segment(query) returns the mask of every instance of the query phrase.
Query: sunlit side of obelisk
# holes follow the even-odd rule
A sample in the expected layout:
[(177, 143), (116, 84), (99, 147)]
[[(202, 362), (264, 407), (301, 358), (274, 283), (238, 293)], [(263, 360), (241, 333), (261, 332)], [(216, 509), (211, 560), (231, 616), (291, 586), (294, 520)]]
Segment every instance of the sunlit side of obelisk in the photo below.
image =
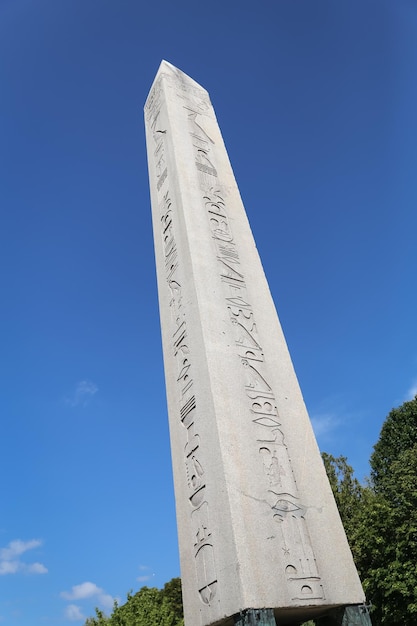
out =
[(233, 617), (247, 609), (272, 608), (278, 624), (296, 623), (321, 614), (336, 606), (360, 605), (365, 599), (332, 495), (288, 351), (208, 93), (192, 79), (163, 60), (145, 105), (145, 119), (160, 309), (186, 626), (233, 623)]

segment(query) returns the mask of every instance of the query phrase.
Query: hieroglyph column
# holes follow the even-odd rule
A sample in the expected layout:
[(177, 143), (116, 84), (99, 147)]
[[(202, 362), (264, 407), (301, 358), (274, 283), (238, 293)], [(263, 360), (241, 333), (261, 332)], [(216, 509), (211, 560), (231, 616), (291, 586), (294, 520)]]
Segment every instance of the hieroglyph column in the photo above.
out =
[(324, 469), (287, 348), (208, 93), (192, 79), (163, 60), (145, 105), (146, 131), (159, 296), (186, 626), (230, 623), (227, 619), (245, 609), (268, 607), (282, 623), (291, 623), (337, 606), (363, 603), (363, 593)]

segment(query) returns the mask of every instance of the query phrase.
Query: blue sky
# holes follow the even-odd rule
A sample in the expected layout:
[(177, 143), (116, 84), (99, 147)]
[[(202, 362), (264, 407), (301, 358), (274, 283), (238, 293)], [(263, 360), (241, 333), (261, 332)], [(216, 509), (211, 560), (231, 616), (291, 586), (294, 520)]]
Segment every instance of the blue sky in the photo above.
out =
[(181, 68), (210, 92), (321, 449), (335, 455), (345, 454), (361, 479), (368, 474), (368, 459), (387, 413), (417, 392), (416, 278), (417, 44), (417, 4), (407, 0), (283, 1), (140, 2), (136, 0), (0, 0), (0, 110), (1, 308), (0, 621), (10, 626), (81, 624), (97, 605), (107, 610), (114, 600), (145, 584), (160, 586), (179, 573), (142, 109), (161, 58)]

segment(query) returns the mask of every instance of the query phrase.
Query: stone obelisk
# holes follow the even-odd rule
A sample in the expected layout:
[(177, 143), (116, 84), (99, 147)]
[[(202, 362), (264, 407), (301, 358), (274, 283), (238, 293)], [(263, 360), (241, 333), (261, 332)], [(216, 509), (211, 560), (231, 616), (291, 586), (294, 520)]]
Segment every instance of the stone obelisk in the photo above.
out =
[(337, 607), (358, 606), (364, 602), (363, 592), (335, 504), (238, 189), (207, 91), (178, 69), (163, 60), (144, 107), (160, 309), (186, 626), (199, 626), (240, 623), (297, 624), (320, 615), (333, 614)]

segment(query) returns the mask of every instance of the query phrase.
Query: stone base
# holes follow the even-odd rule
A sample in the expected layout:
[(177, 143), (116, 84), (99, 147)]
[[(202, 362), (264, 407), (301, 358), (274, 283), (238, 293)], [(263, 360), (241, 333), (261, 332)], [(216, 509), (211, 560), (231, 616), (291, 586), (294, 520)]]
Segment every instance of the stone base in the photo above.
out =
[[(371, 626), (371, 621), (368, 609), (365, 605), (357, 605), (355, 606), (341, 607), (332, 611), (324, 616), (313, 620), (316, 626)], [(276, 621), (273, 609), (248, 609), (234, 616), (234, 626), (279, 626), (279, 622)], [(298, 626), (302, 626), (301, 622)]]
[(234, 622), (235, 626), (276, 626), (276, 623), (273, 609), (249, 609), (240, 613), (234, 617)]
[(371, 621), (368, 609), (365, 605), (358, 605), (354, 606), (342, 607), (333, 611), (327, 615), (315, 621), (316, 626), (371, 626)]

